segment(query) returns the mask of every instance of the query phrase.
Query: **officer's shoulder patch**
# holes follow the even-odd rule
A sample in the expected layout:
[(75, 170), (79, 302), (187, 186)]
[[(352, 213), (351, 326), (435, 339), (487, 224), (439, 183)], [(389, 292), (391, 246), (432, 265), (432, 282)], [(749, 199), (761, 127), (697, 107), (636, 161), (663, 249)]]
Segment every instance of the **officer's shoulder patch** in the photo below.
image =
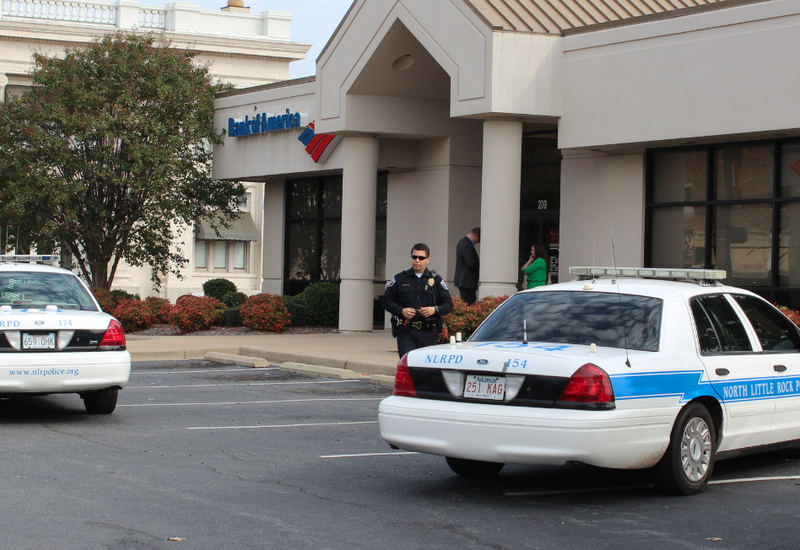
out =
[(446, 284), (443, 278), (441, 281), (441, 285), (444, 289), (449, 291), (449, 289)]
[(396, 283), (396, 279), (393, 277), (390, 282), (387, 283), (387, 288), (391, 287), (392, 286)]

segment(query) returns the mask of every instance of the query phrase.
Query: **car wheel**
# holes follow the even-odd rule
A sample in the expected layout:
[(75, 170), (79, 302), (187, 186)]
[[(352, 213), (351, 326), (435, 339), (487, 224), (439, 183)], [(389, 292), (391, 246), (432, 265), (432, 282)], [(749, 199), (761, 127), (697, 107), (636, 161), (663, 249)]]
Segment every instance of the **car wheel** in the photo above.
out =
[(118, 393), (118, 389), (105, 389), (88, 392), (85, 392), (81, 394), (87, 414), (110, 414), (115, 410), (117, 402)]
[(672, 430), (669, 447), (661, 460), (653, 469), (653, 483), (658, 490), (666, 493), (680, 495), (692, 495), (701, 492), (708, 483), (713, 470), (715, 456), (716, 438), (714, 425), (710, 415), (705, 407), (698, 403), (692, 403), (685, 407), (678, 416)]
[(455, 474), (465, 477), (478, 478), (491, 477), (497, 474), (504, 467), (504, 463), (498, 463), (456, 458), (450, 457), (446, 457), (447, 464)]

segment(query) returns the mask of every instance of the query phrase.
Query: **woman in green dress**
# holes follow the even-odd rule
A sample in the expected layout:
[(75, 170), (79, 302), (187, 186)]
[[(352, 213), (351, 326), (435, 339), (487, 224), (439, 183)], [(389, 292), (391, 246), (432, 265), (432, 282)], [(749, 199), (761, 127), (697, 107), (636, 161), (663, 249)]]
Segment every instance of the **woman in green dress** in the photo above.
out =
[(531, 247), (531, 254), (529, 260), (523, 265), (522, 270), (525, 275), (528, 289), (545, 285), (547, 280), (548, 258), (546, 248), (541, 244), (536, 244)]

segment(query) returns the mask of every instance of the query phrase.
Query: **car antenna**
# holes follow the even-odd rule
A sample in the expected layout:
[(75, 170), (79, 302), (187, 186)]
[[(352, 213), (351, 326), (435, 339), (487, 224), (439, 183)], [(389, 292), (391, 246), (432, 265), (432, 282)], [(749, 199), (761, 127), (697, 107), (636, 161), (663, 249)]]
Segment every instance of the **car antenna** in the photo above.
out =
[(631, 369), (631, 365), (629, 359), (628, 352), (627, 333), (625, 320), (623, 314), (623, 306), (621, 298), (619, 279), (619, 275), (616, 270), (615, 248), (613, 234), (613, 229), (611, 230), (612, 258), (613, 266), (615, 273), (614, 277), (617, 289), (620, 312), (625, 350), (626, 358), (625, 364)]

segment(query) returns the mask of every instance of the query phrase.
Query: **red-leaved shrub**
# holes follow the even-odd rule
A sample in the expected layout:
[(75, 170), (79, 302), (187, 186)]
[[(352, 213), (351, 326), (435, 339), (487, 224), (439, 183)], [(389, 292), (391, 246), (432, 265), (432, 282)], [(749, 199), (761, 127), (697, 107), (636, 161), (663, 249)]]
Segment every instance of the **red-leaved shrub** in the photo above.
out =
[(250, 297), (242, 304), (240, 312), (242, 320), (244, 326), (253, 330), (280, 332), (288, 325), (291, 324), (291, 315), (286, 308), (281, 296), (269, 294), (259, 294)]
[(168, 299), (151, 296), (146, 298), (144, 301), (144, 306), (150, 310), (154, 317), (154, 324), (160, 324), (167, 323), (170, 310), (173, 307)]
[(800, 326), (800, 312), (791, 309), (785, 306), (781, 306), (774, 304), (778, 309), (792, 321), (795, 325)]
[(439, 342), (445, 343), (449, 342), (450, 336), (455, 336), (459, 331), (462, 336), (462, 340), (466, 340), (477, 328), (486, 317), (509, 297), (504, 295), (499, 297), (487, 296), (482, 299), (477, 301), (470, 305), (466, 304), (459, 296), (452, 299), (454, 308), (452, 312), (443, 317), (444, 328), (439, 338)]
[(97, 300), (102, 310), (107, 313), (112, 314), (117, 305), (116, 301), (109, 291), (99, 287), (95, 287), (91, 289), (93, 294)]
[(132, 299), (121, 299), (114, 309), (112, 315), (118, 319), (122, 325), (125, 331), (132, 331), (145, 329), (155, 324), (157, 317), (145, 301)]
[(178, 299), (176, 305), (170, 309), (167, 320), (171, 324), (179, 328), (181, 334), (202, 330), (206, 330), (222, 321), (224, 312), (228, 307), (215, 298), (207, 297), (199, 297), (188, 295)]

